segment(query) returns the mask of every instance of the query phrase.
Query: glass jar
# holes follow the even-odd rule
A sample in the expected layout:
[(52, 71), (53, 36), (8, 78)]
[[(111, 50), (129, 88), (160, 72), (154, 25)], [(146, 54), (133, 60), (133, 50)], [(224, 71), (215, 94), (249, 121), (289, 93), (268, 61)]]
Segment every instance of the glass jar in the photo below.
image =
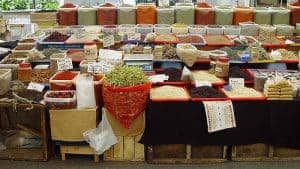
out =
[(220, 57), (216, 63), (215, 74), (218, 77), (227, 77), (229, 72), (229, 59), (225, 57)]
[(93, 60), (97, 59), (98, 53), (97, 47), (96, 43), (92, 42), (93, 43), (87, 43), (84, 45), (84, 49), (85, 59), (88, 60)]
[(154, 51), (153, 54), (155, 59), (162, 59), (163, 55), (163, 46), (159, 45), (158, 45), (154, 47)]
[(22, 82), (30, 82), (31, 80), (31, 75), (32, 71), (31, 64), (29, 63), (20, 63), (18, 69), (18, 80), (20, 80)]

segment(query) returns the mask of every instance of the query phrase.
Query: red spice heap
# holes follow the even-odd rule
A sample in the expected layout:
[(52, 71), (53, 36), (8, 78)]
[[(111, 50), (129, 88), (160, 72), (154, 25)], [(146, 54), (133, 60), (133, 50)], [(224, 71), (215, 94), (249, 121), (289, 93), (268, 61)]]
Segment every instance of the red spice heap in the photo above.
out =
[(75, 93), (69, 92), (65, 92), (62, 91), (58, 92), (51, 92), (47, 94), (47, 97), (52, 98), (73, 98), (74, 94)]
[(52, 79), (55, 80), (71, 80), (75, 78), (77, 74), (78, 73), (68, 71), (64, 71), (62, 72), (61, 72), (55, 75), (56, 76)]

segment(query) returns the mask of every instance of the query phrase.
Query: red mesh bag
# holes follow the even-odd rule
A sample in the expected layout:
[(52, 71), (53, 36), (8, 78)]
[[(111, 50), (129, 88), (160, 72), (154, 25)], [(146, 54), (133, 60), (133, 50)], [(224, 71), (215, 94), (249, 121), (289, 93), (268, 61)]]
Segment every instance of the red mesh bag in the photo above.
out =
[(62, 5), (58, 11), (58, 23), (61, 25), (77, 25), (77, 21), (78, 13), (77, 8), (74, 4), (70, 3), (65, 3), (63, 6)]
[(215, 18), (214, 20), (214, 18), (215, 16), (213, 8), (206, 3), (200, 3), (196, 6), (195, 11), (195, 24), (200, 25), (213, 25), (214, 23)]
[(144, 109), (146, 104), (147, 98), (149, 94), (151, 87), (151, 83), (146, 83), (144, 84), (127, 87), (122, 87), (104, 86), (103, 89), (103, 95), (104, 105), (105, 107), (108, 111), (110, 113), (121, 123), (124, 128), (130, 128), (130, 127), (132, 123), (141, 113)]
[(289, 6), (289, 7), (291, 11), (291, 25), (296, 25), (296, 23), (300, 23), (300, 2), (296, 2), (290, 5)]
[(109, 3), (105, 3), (98, 8), (97, 13), (97, 24), (100, 25), (115, 25), (117, 22), (117, 9), (114, 5)]

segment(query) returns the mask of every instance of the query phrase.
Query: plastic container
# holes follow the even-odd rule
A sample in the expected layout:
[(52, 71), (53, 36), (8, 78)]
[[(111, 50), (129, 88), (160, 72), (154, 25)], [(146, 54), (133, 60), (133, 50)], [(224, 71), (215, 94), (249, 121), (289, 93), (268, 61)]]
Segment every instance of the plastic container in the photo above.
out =
[(30, 82), (31, 80), (31, 78), (32, 68), (30, 63), (27, 63), (23, 62), (25, 63), (20, 63), (18, 69), (18, 80), (22, 82)]
[(31, 80), (32, 82), (43, 83), (48, 83), (49, 81), (50, 76), (51, 78), (51, 70), (49, 69), (49, 65), (45, 65), (45, 64), (43, 65), (36, 65), (32, 70), (31, 76)]
[(97, 17), (96, 12), (97, 10), (94, 8), (79, 8), (78, 11), (78, 25), (96, 25), (97, 22), (95, 21), (97, 20), (96, 15)]
[(123, 36), (123, 34), (134, 33), (136, 32), (137, 26), (133, 24), (121, 24), (123, 25), (119, 25), (118, 28), (118, 34), (122, 34)]
[(102, 32), (105, 33), (117, 34), (118, 33), (118, 29), (117, 25), (104, 25), (102, 29)]
[(12, 73), (11, 69), (0, 69), (0, 95), (4, 95), (5, 93), (9, 91), (10, 87), (10, 83), (12, 80)]
[(234, 25), (239, 25), (239, 23), (243, 22), (247, 22), (251, 21), (251, 23), (254, 19), (254, 13), (253, 8), (247, 7), (239, 7), (234, 9), (234, 22), (233, 20)]
[(224, 33), (224, 27), (219, 25), (210, 25), (206, 26), (206, 33), (209, 35), (223, 35)]
[(62, 72), (58, 72), (51, 77), (49, 81), (50, 85), (50, 89), (53, 90), (57, 91), (66, 90), (75, 90), (75, 89), (74, 81), (79, 72), (66, 71), (60, 71)]
[(137, 32), (142, 34), (146, 34), (154, 32), (153, 31), (153, 27), (154, 29), (153, 25), (149, 24), (138, 24), (137, 27)]
[(171, 25), (167, 24), (155, 24), (154, 27), (154, 32), (156, 33), (163, 34), (167, 34), (171, 33)]
[(51, 109), (71, 109), (76, 108), (77, 102), (76, 96), (76, 92), (74, 91), (47, 91), (44, 96), (44, 101), (47, 107), (48, 107)]
[(276, 35), (279, 36), (293, 36), (293, 35), (295, 31), (295, 26), (281, 24), (279, 25), (274, 25), (276, 28)]
[(115, 6), (110, 3), (106, 3), (97, 8), (97, 24), (100, 25), (116, 25), (117, 23), (117, 8)]
[(189, 29), (188, 30), (188, 26), (184, 24), (174, 24), (171, 26), (172, 32), (172, 33), (177, 34), (187, 34)]
[(155, 4), (151, 3), (141, 3), (137, 5), (137, 24), (156, 24), (156, 8)]
[(189, 25), (188, 28), (189, 33), (193, 34), (197, 34), (204, 35), (206, 34), (206, 26), (202, 25)]
[(90, 43), (86, 43), (84, 46), (85, 59), (88, 60), (96, 60), (98, 56), (98, 52), (96, 43), (94, 42)]
[(215, 75), (218, 77), (224, 78), (222, 77), (227, 77), (229, 72), (229, 59), (225, 57), (219, 57), (217, 63), (216, 61)]
[(59, 25), (77, 25), (77, 16), (78, 18), (77, 6), (73, 5), (75, 4), (70, 3), (66, 3), (58, 9), (58, 21)]
[(12, 50), (13, 55), (14, 54), (28, 54), (33, 51), (33, 50), (35, 47), (35, 45), (33, 44), (21, 44), (17, 46)]
[(244, 23), (240, 23), (239, 25), (241, 26), (241, 30), (240, 34), (246, 36), (258, 36), (259, 34), (259, 25), (253, 22), (246, 22)]
[(172, 25), (171, 24), (175, 23), (175, 12), (173, 7), (164, 8), (160, 7), (162, 8), (157, 8), (157, 24), (168, 24)]
[(271, 17), (272, 19), (272, 14), (270, 10), (267, 9), (269, 8), (263, 7), (258, 7), (254, 8), (254, 22), (257, 24), (266, 24), (270, 25), (272, 22)]
[(210, 7), (208, 8), (199, 7), (195, 7), (195, 24), (200, 25), (212, 25), (216, 23), (214, 23), (215, 19), (215, 13), (214, 9)]
[(215, 24), (218, 25), (232, 25), (233, 21), (233, 9), (230, 7), (216, 7), (215, 10)]
[(189, 25), (193, 25), (195, 20), (195, 14), (194, 7), (193, 3), (176, 3), (175, 6), (175, 23), (181, 23)]
[(278, 24), (290, 24), (290, 10), (286, 9), (287, 8), (274, 7), (270, 7), (269, 9), (272, 13), (272, 23), (273, 25)]
[(292, 25), (296, 25), (296, 23), (300, 23), (300, 3), (298, 2), (288, 5), (288, 7), (291, 11), (291, 17), (290, 15), (291, 19), (290, 24)]
[(134, 6), (128, 5), (121, 5), (123, 6), (119, 6), (117, 10), (117, 22), (119, 25), (122, 24), (136, 24), (136, 8)]
[(228, 26), (224, 26), (224, 35), (240, 35), (241, 31), (241, 27), (240, 26), (230, 25), (226, 25)]

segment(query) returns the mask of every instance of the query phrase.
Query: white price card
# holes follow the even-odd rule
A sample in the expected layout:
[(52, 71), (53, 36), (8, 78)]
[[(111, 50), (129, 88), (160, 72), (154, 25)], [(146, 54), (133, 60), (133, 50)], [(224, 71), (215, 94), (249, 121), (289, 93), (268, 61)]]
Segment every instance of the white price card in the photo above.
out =
[(196, 80), (195, 83), (195, 87), (209, 86), (213, 86), (212, 85), (210, 82), (206, 81), (202, 81)]
[(99, 52), (99, 56), (100, 60), (103, 59), (119, 60), (121, 60), (123, 57), (123, 53), (122, 51), (118, 51), (106, 49), (100, 49)]
[(244, 78), (229, 78), (229, 84), (233, 87), (244, 87)]
[(92, 63), (88, 63), (88, 67), (87, 72), (92, 73), (102, 73), (102, 65), (98, 62), (90, 62)]
[(103, 40), (103, 47), (109, 47), (114, 45), (115, 44), (114, 37), (112, 34), (107, 34), (109, 35), (104, 35)]
[(236, 122), (234, 113), (233, 106), (231, 101), (203, 101), (203, 102), (205, 109), (207, 121), (208, 128), (208, 132), (210, 133), (226, 129), (236, 127)]
[(57, 66), (59, 71), (64, 70), (74, 69), (73, 68), (72, 59), (70, 58), (60, 58), (62, 59), (58, 59), (57, 62)]
[(30, 82), (27, 88), (29, 90), (35, 90), (39, 92), (42, 92), (44, 90), (45, 86), (45, 85), (39, 83), (31, 82)]

